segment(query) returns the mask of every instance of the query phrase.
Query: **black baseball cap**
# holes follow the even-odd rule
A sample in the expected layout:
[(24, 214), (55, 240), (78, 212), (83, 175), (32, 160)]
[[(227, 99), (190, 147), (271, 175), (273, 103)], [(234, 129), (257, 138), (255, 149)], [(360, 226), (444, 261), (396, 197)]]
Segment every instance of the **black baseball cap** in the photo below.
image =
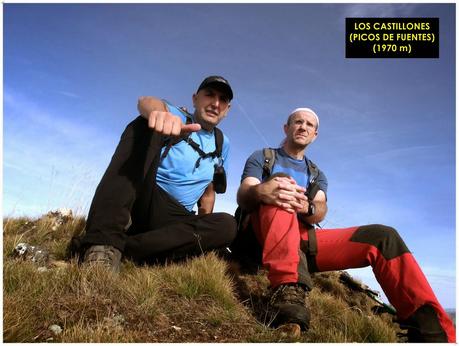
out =
[(210, 87), (214, 87), (226, 93), (230, 100), (234, 99), (233, 98), (233, 93), (230, 85), (228, 81), (224, 78), (220, 76), (210, 76), (206, 78), (205, 78), (198, 88), (197, 92), (204, 88)]

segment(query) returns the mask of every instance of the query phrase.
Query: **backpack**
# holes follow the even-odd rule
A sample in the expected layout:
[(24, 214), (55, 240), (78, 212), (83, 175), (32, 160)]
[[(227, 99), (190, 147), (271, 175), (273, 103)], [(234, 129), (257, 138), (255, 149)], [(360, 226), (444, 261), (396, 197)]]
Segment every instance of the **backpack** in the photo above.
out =
[[(163, 146), (166, 146), (160, 160), (164, 159), (172, 146), (175, 145), (183, 140), (189, 144), (200, 156), (196, 162), (195, 168), (198, 168), (202, 159), (211, 157), (212, 159), (219, 158), (219, 164), (215, 164), (214, 168), (213, 183), (215, 192), (219, 194), (226, 192), (226, 173), (223, 166), (222, 153), (223, 142), (224, 140), (223, 133), (218, 127), (214, 127), (215, 149), (213, 152), (205, 153), (191, 137), (190, 133), (184, 136), (176, 137), (168, 136), (164, 141)], [(183, 107), (179, 107), (179, 109), (186, 118), (186, 124), (192, 124), (192, 115)], [(168, 102), (164, 100), (162, 100), (167, 111), (169, 111)]]
[[(309, 160), (305, 158), (309, 174), (309, 183), (307, 189), (305, 193), (309, 200), (313, 200), (320, 188), (318, 183), (316, 181), (319, 175), (319, 170), (316, 164)], [(276, 153), (275, 149), (271, 148), (263, 148), (263, 154), (264, 158), (263, 165), (262, 181), (271, 176), (272, 170), (275, 163), (276, 157)], [(246, 227), (248, 222), (247, 217), (247, 213), (243, 211), (239, 206), (235, 212), (235, 217), (237, 222), (238, 230)]]

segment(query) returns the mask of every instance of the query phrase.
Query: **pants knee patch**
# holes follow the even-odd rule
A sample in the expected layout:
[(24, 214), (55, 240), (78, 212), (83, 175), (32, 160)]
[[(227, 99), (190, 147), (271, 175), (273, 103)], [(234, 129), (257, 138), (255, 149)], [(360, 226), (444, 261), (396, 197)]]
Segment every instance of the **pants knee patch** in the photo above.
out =
[(383, 225), (375, 224), (359, 227), (353, 234), (350, 240), (356, 242), (370, 244), (377, 248), (386, 260), (390, 260), (403, 254), (410, 252), (402, 239), (398, 233), (394, 228)]

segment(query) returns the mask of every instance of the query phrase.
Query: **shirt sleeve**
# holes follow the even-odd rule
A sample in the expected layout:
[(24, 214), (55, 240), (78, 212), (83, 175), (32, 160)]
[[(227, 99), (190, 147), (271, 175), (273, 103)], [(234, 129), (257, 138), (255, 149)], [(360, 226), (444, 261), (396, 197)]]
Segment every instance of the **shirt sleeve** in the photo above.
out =
[(317, 182), (319, 186), (320, 190), (322, 190), (327, 196), (328, 182), (328, 181), (324, 173), (320, 170), (319, 169), (319, 173), (317, 178)]
[(243, 173), (241, 177), (241, 183), (245, 178), (249, 177), (253, 177), (256, 178), (261, 181), (262, 181), (263, 169), (263, 155), (262, 150), (258, 150), (260, 151), (255, 151), (247, 160), (244, 167)]
[(183, 123), (186, 123), (186, 117), (184, 113), (176, 106), (171, 104), (168, 102), (164, 100), (162, 100), (166, 103), (170, 113), (171, 113), (180, 117)]

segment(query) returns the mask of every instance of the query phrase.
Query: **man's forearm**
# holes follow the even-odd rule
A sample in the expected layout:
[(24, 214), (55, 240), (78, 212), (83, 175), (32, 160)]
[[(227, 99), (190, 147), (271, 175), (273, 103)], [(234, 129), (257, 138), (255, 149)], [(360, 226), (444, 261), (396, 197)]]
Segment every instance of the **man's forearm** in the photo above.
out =
[(313, 224), (319, 223), (320, 222), (324, 220), (328, 209), (326, 201), (313, 201), (312, 203), (314, 204), (315, 210), (314, 215), (308, 216), (307, 214), (307, 210), (298, 213), (298, 216), (300, 220), (306, 223)]
[(246, 186), (241, 186), (237, 194), (237, 201), (239, 206), (244, 210), (249, 212), (257, 208), (260, 203), (259, 194), (259, 190), (261, 183), (256, 185)]
[(209, 201), (208, 199), (203, 199), (200, 204), (198, 208), (198, 215), (202, 215), (212, 213), (213, 211), (214, 204), (213, 201)]
[(215, 203), (215, 193), (212, 182), (206, 189), (205, 191), (198, 202), (198, 215), (208, 214), (213, 212), (213, 210)]
[(149, 96), (143, 96), (139, 98), (137, 106), (139, 112), (144, 118), (148, 119), (149, 115), (152, 111), (167, 111), (167, 110), (163, 102), (159, 99), (155, 97)]

